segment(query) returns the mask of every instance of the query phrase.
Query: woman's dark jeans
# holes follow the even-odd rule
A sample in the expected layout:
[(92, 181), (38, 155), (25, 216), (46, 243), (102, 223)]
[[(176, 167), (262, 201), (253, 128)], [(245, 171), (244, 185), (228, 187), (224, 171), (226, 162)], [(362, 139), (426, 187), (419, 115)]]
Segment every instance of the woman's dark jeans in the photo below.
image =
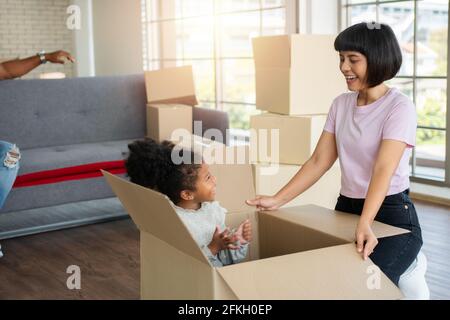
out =
[[(369, 258), (389, 277), (389, 279), (397, 285), (400, 277), (412, 263), (417, 256), (423, 244), (420, 225), (414, 205), (409, 197), (409, 189), (403, 192), (386, 197), (376, 216), (375, 220), (393, 226), (410, 230), (410, 233), (378, 239), (378, 244)], [(365, 199), (356, 199), (350, 198), (340, 195), (336, 205), (335, 210), (354, 214), (361, 215), (363, 208)]]

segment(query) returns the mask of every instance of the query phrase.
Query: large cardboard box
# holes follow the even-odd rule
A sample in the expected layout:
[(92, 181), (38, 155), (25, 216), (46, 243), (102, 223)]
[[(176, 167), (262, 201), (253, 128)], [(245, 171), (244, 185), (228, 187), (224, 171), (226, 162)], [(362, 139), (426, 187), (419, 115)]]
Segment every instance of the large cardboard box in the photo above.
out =
[(304, 35), (296, 34), (289, 35), (257, 37), (253, 39), (253, 50), (255, 66), (256, 92), (256, 105), (258, 109), (264, 110), (276, 113), (291, 115), (296, 114), (314, 114), (327, 113), (334, 98), (340, 94), (347, 91), (345, 80), (339, 69), (339, 55), (334, 49), (334, 35)]
[[(364, 261), (354, 248), (354, 231), (359, 217), (315, 206), (291, 207), (272, 212), (256, 212), (245, 204), (245, 200), (255, 196), (252, 179), (252, 169), (250, 164), (214, 164), (209, 168), (217, 178), (217, 200), (229, 211), (225, 222), (233, 228), (247, 218), (251, 220), (253, 227), (253, 240), (250, 245), (248, 261), (218, 268), (212, 266), (170, 204), (166, 196), (103, 171), (108, 182), (141, 232), (141, 299), (332, 299), (400, 299), (402, 295), (398, 288), (383, 274), (376, 269), (370, 259)], [(394, 236), (408, 231), (375, 222), (372, 228), (378, 237)]]
[[(288, 207), (312, 204), (331, 209), (334, 209), (339, 195), (341, 184), (341, 174), (339, 166), (333, 166), (329, 171), (324, 174), (313, 186), (302, 194), (283, 206)], [(253, 164), (253, 173), (254, 177), (256, 194), (261, 195), (274, 195), (292, 179), (302, 166), (294, 165), (270, 164)]]
[(173, 132), (180, 129), (192, 133), (193, 129), (193, 120), (192, 109), (197, 103), (193, 74), (191, 65), (145, 72), (145, 80), (147, 96), (147, 137), (151, 138), (158, 141), (166, 140), (170, 140)]
[(256, 151), (257, 162), (268, 163), (297, 164), (302, 166), (311, 156), (322, 133), (326, 120), (326, 115), (289, 116), (271, 113), (262, 113), (264, 114), (252, 116), (250, 119), (251, 134), (250, 141), (251, 148)]
[(179, 67), (176, 67), (144, 72), (146, 89), (148, 103), (155, 104), (183, 104), (193, 106), (198, 104), (195, 91), (195, 87), (192, 66), (183, 66)]
[(193, 122), (192, 107), (187, 105), (177, 104), (147, 104), (147, 137), (151, 138), (157, 141), (168, 140), (172, 139), (173, 134), (176, 134), (175, 130), (184, 130), (187, 132), (192, 133), (193, 129)]

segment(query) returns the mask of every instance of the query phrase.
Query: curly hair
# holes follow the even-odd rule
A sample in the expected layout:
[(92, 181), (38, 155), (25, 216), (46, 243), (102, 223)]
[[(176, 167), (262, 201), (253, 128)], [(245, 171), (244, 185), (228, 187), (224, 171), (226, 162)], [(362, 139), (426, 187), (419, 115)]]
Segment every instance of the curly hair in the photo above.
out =
[(125, 162), (127, 173), (133, 183), (152, 189), (167, 195), (174, 204), (178, 204), (181, 199), (180, 194), (182, 190), (188, 190), (195, 191), (198, 174), (201, 164), (195, 164), (195, 160), (198, 156), (193, 151), (185, 149), (180, 149), (179, 156), (183, 159), (188, 159), (191, 161), (183, 161), (179, 164), (172, 162), (172, 152), (175, 146), (171, 141), (164, 141), (159, 143), (151, 139), (135, 141), (128, 145), (129, 155)]

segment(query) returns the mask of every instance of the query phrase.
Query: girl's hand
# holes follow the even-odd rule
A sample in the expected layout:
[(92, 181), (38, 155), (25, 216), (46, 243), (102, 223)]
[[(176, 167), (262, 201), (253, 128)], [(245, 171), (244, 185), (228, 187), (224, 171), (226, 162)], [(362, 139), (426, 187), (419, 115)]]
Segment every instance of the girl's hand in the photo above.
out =
[(217, 255), (218, 252), (222, 250), (229, 249), (238, 249), (239, 247), (235, 245), (235, 244), (238, 239), (236, 235), (231, 235), (229, 229), (227, 228), (222, 232), (220, 232), (220, 227), (216, 225), (215, 231), (213, 235), (213, 237), (208, 247), (213, 255)]
[(377, 239), (371, 228), (370, 224), (365, 222), (360, 221), (357, 226), (356, 231), (356, 237), (357, 251), (362, 254), (364, 261), (372, 254), (374, 249), (378, 243)]
[(250, 221), (248, 219), (243, 222), (240, 225), (235, 233), (240, 244), (245, 244), (250, 242), (252, 237), (252, 229)]
[(254, 199), (250, 200), (246, 200), (247, 205), (256, 206), (258, 210), (277, 210), (282, 204), (280, 200), (274, 196), (258, 196)]

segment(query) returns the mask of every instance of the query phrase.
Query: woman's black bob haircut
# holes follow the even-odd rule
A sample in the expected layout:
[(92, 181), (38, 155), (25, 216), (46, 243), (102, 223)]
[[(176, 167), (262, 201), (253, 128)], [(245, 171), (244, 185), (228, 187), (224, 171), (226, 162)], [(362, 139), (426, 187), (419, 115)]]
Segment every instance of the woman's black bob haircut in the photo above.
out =
[(399, 70), (402, 64), (402, 55), (399, 44), (393, 31), (388, 25), (371, 22), (363, 22), (351, 26), (340, 33), (335, 40), (334, 45), (336, 51), (355, 51), (364, 55), (367, 60), (367, 77), (366, 81), (369, 88), (374, 87), (382, 83), (395, 77)]

